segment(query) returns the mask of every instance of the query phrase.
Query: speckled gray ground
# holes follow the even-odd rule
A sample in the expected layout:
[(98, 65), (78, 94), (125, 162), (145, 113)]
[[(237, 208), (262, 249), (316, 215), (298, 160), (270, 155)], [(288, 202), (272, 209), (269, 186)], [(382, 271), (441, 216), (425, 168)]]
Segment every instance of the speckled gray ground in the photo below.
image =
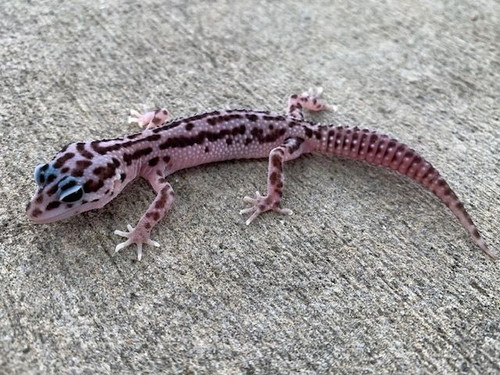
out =
[(154, 196), (145, 182), (134, 184), (106, 208), (51, 225), (37, 226), (28, 222), (23, 210), (34, 188), (32, 169), (70, 141), (111, 137), (137, 130), (126, 123), (127, 107), (166, 105), (177, 117), (224, 106), (282, 110), (287, 94), (322, 84), (328, 100), (339, 105), (339, 113), (314, 116), (316, 120), (362, 125), (382, 130), (414, 146), (439, 168), (464, 202), (492, 248), (499, 250), (500, 132), (499, 3), (493, 0), (456, 1), (314, 2), (178, 2), (43, 2), (8, 1), (0, 6), (0, 119), (2, 167), (0, 171), (0, 374), (168, 372), (181, 374), (202, 373), (498, 373), (500, 369), (500, 267), (482, 255), (446, 208), (417, 185), (386, 170), (348, 161), (311, 155), (286, 166), (287, 181), (284, 205), (294, 209), (295, 216), (264, 215), (247, 228), (237, 212), (244, 206), (241, 197), (264, 187), (266, 162), (228, 162), (180, 172), (170, 179), (178, 196), (174, 210), (154, 231), (154, 239), (163, 244), (160, 249), (146, 249), (144, 260), (138, 263), (130, 248), (113, 257), (111, 253), (119, 239), (112, 231), (135, 223)]

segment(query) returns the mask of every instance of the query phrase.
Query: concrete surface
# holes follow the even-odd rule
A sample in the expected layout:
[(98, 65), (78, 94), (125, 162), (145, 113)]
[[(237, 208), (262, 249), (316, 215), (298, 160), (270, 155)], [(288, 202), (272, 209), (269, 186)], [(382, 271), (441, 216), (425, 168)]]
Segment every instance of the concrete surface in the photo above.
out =
[(137, 129), (126, 123), (127, 107), (166, 105), (177, 117), (220, 107), (249, 107), (281, 111), (288, 94), (321, 84), (329, 101), (338, 104), (340, 112), (313, 116), (317, 120), (362, 125), (382, 130), (414, 146), (438, 167), (461, 198), (492, 248), (499, 251), (500, 129), (499, 3), (493, 0), (439, 1), (257, 2), (176, 2), (7, 1), (0, 6), (0, 128), (1, 132), (0, 207), (0, 374), (99, 373), (216, 373), (220, 374), (327, 373), (500, 373), (500, 268), (481, 253), (446, 208), (417, 185), (390, 172), (354, 162), (311, 155), (287, 165), (284, 205), (295, 209), (294, 217), (262, 216), (248, 228), (237, 212), (244, 206), (241, 197), (264, 187), (266, 162), (227, 162), (180, 172), (170, 179), (178, 196), (174, 210), (154, 231), (153, 238), (162, 244), (161, 249), (146, 249), (143, 261), (138, 263), (130, 248), (112, 258), (112, 250), (121, 239), (112, 232), (138, 220), (154, 195), (144, 182), (135, 183), (107, 208), (52, 225), (36, 226), (27, 221), (23, 209), (34, 189), (33, 168), (71, 141), (119, 136)]

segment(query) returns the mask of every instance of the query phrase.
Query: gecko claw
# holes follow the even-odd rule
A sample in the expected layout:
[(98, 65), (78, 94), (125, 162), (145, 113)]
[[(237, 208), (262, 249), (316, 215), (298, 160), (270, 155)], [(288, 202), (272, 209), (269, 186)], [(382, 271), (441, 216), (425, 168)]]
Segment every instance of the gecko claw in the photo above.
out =
[(148, 231), (142, 231), (133, 227), (129, 224), (127, 226), (128, 232), (121, 231), (119, 230), (115, 230), (114, 233), (120, 236), (127, 238), (127, 240), (117, 245), (115, 248), (114, 254), (115, 254), (124, 248), (129, 246), (133, 244), (137, 244), (137, 258), (139, 262), (142, 258), (142, 250), (143, 244), (156, 247), (160, 247), (159, 243), (150, 239)]
[(279, 201), (273, 201), (269, 199), (267, 195), (263, 196), (256, 190), (256, 198), (253, 198), (246, 196), (243, 199), (245, 203), (248, 203), (252, 206), (239, 211), (241, 215), (250, 213), (252, 215), (245, 221), (246, 225), (248, 225), (258, 216), (262, 213), (271, 210), (281, 214), (289, 215), (293, 214), (292, 210), (287, 208), (279, 208)]

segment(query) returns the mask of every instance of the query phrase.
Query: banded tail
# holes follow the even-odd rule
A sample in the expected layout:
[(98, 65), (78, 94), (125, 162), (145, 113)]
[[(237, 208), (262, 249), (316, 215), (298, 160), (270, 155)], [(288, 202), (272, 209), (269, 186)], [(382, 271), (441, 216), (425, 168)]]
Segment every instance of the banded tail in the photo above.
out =
[(485, 242), (464, 206), (457, 196), (437, 170), (417, 152), (405, 144), (386, 135), (366, 129), (352, 128), (340, 126), (335, 127), (319, 126), (316, 131), (316, 138), (321, 140), (317, 151), (326, 154), (345, 157), (357, 160), (363, 160), (371, 164), (384, 166), (400, 173), (423, 185), (426, 189), (435, 195), (450, 209), (470, 235), (477, 246), (492, 259), (499, 259), (498, 255), (489, 250)]

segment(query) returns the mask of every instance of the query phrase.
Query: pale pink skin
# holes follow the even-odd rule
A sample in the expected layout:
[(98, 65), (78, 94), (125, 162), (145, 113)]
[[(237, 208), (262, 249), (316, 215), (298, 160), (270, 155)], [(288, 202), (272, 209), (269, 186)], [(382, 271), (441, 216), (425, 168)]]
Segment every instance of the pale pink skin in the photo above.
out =
[(117, 196), (129, 182), (140, 176), (148, 180), (157, 195), (134, 229), (130, 224), (127, 232), (114, 231), (128, 240), (116, 246), (116, 251), (135, 243), (139, 260), (142, 255), (142, 244), (160, 246), (149, 238), (151, 230), (169, 210), (174, 200), (173, 188), (166, 180), (167, 176), (181, 169), (222, 160), (269, 157), (266, 195), (256, 192), (255, 198), (245, 197), (244, 201), (250, 204), (249, 208), (242, 210), (241, 214), (251, 214), (245, 223), (249, 224), (260, 214), (267, 211), (290, 214), (291, 210), (280, 207), (284, 178), (282, 171), (283, 163), (296, 158), (305, 153), (316, 152), (360, 160), (392, 169), (407, 176), (423, 185), (451, 209), (477, 245), (492, 259), (498, 258), (487, 247), (461, 202), (435, 168), (415, 151), (404, 144), (385, 135), (364, 129), (313, 124), (303, 119), (302, 108), (317, 111), (332, 109), (319, 98), (321, 91), (310, 90), (300, 95), (292, 95), (289, 100), (286, 115), (276, 115), (263, 111), (241, 110), (223, 110), (197, 115), (168, 122), (168, 110), (160, 109), (141, 115), (133, 110), (131, 120), (146, 128), (143, 132), (115, 139), (69, 144), (37, 172), (39, 187), (27, 207), (27, 216), (36, 223), (47, 223), (65, 219), (82, 212), (102, 207)]

